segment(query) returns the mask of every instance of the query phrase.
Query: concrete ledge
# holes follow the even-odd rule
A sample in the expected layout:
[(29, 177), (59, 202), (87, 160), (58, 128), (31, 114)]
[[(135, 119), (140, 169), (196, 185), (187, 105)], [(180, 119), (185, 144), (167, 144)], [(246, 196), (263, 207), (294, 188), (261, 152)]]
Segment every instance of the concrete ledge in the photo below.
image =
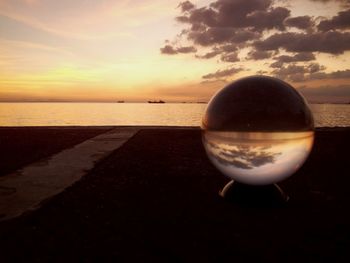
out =
[(121, 146), (139, 130), (136, 128), (117, 128), (85, 141), (69, 149), (64, 150), (59, 153), (41, 161), (32, 164), (14, 173), (4, 176), (0, 178), (0, 220), (5, 220), (16, 217), (29, 210), (37, 209), (42, 201), (55, 195), (61, 192), (78, 180), (94, 167), (94, 164)]

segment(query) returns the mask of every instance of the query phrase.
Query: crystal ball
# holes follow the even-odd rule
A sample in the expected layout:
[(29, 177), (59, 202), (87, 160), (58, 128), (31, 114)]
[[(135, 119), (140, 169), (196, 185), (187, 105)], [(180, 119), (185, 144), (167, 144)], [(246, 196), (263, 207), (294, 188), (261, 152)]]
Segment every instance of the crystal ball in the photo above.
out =
[(305, 99), (290, 85), (282, 80), (265, 76), (252, 76), (237, 80), (226, 86), (215, 94), (209, 102), (202, 120), (202, 141), (207, 154), (214, 166), (226, 176), (238, 182), (251, 185), (268, 185), (284, 180), (296, 172), (306, 160), (313, 146), (314, 134), (314, 123), (311, 111)]

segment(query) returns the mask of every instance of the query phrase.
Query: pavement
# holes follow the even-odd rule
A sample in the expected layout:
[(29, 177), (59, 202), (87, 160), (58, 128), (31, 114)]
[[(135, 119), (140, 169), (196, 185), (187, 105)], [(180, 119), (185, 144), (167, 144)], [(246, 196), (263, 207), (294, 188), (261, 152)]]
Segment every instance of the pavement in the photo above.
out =
[(0, 178), (0, 220), (7, 220), (18, 216), (31, 210), (39, 208), (41, 203), (47, 199), (59, 193), (79, 180), (91, 170), (98, 161), (107, 156), (122, 145), (139, 130), (136, 128), (117, 128), (87, 140), (71, 148), (62, 151), (54, 155), (31, 164), (13, 173), (8, 174)]

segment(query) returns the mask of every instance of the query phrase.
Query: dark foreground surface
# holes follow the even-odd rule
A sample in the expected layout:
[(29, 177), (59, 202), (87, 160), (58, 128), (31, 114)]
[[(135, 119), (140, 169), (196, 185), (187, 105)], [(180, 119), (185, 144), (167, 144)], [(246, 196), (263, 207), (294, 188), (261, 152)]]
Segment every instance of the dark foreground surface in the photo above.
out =
[(10, 128), (0, 127), (0, 176), (5, 175), (21, 167), (56, 153), (62, 150), (73, 146), (110, 129), (106, 127), (77, 128), (66, 127), (68, 128), (46, 127), (8, 127)]
[(315, 145), (311, 156), (299, 172), (279, 185), (292, 197), (288, 204), (281, 207), (259, 207), (239, 205), (226, 202), (217, 195), (218, 191), (227, 181), (209, 162), (202, 147), (199, 130), (142, 130), (119, 149), (99, 164), (84, 178), (66, 191), (47, 202), (41, 209), (13, 220), (0, 223), (0, 262), (16, 261), (96, 261), (100, 259), (128, 262), (235, 262), (253, 260), (257, 262), (350, 262), (350, 193), (349, 189), (350, 177), (349, 161), (350, 129), (325, 129), (317, 131)]

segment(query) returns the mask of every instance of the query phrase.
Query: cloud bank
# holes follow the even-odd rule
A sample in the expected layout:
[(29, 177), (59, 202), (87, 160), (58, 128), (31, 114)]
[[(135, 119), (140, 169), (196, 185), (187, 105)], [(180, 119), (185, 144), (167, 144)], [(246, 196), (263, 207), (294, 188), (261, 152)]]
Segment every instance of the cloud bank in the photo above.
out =
[[(336, 71), (327, 71), (327, 65), (321, 65), (317, 57), (321, 54), (340, 57), (350, 51), (350, 0), (332, 0), (340, 5), (342, 9), (336, 14), (329, 17), (322, 17), (310, 14), (299, 16), (293, 16), (290, 8), (283, 5), (284, 1), (260, 0), (216, 0), (205, 6), (198, 7), (190, 1), (180, 2), (178, 7), (181, 14), (174, 19), (184, 27), (174, 45), (167, 44), (160, 49), (162, 54), (175, 55), (181, 53), (193, 53), (196, 58), (206, 60), (216, 58), (226, 68), (204, 75), (203, 79), (230, 79), (238, 73), (244, 71), (242, 63), (253, 63), (257, 61), (265, 61), (267, 67), (256, 72), (258, 74), (262, 73), (275, 76), (291, 82), (303, 82), (324, 79), (350, 79), (349, 68)], [(308, 0), (312, 2), (329, 3), (331, 0)], [(186, 43), (185, 52), (181, 52), (181, 42)], [(228, 69), (224, 64), (226, 63), (232, 64)]]

